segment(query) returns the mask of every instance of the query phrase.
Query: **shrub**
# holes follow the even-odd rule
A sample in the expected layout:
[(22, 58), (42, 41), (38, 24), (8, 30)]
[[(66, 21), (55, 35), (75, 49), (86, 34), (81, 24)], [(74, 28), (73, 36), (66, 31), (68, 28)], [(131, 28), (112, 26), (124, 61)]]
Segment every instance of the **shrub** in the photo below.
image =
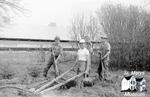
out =
[(41, 72), (41, 67), (37, 66), (31, 66), (33, 67), (28, 67), (27, 69), (28, 73), (31, 77), (35, 78), (39, 77), (42, 71)]
[(7, 65), (1, 65), (0, 68), (0, 79), (12, 79), (16, 74), (16, 73), (12, 67), (13, 66)]
[(150, 47), (146, 44), (142, 43), (112, 43), (112, 47), (110, 59), (111, 59), (110, 66), (117, 69), (121, 69), (134, 70), (149, 70), (150, 66), (147, 64), (150, 64), (149, 57), (150, 59), (150, 51), (148, 47)]

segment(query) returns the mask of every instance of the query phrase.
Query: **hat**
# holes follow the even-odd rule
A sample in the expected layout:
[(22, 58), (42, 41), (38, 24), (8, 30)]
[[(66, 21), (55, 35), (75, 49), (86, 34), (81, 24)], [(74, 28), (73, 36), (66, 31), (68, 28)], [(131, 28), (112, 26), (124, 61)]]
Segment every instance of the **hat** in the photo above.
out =
[(81, 43), (85, 43), (85, 41), (86, 40), (82, 39), (78, 42)]
[(60, 40), (60, 37), (59, 36), (55, 36), (54, 40)]

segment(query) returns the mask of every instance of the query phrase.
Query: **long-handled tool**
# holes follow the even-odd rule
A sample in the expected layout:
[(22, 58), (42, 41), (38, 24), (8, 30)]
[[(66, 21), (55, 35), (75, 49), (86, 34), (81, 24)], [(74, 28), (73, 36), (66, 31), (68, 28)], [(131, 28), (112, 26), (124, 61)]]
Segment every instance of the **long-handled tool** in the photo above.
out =
[(56, 75), (57, 77), (59, 75), (59, 71), (57, 61), (59, 59), (60, 55), (59, 55), (56, 60), (55, 55), (53, 48), (52, 49), (52, 53), (54, 60), (54, 67)]
[(103, 53), (99, 52), (99, 60), (100, 58), (99, 63), (98, 70), (97, 70), (99, 77), (100, 81), (102, 78), (102, 64), (103, 66), (102, 58), (102, 54)]

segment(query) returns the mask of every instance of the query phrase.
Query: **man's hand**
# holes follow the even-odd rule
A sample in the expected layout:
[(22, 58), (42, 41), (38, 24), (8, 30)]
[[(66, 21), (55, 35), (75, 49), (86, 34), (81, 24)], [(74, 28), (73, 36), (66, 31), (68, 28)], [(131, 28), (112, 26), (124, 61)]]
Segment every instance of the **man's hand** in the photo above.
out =
[(85, 75), (89, 75), (89, 71), (87, 69), (85, 72)]
[(107, 58), (109, 56), (110, 52), (109, 50), (102, 58), (102, 60), (106, 60), (104, 59)]

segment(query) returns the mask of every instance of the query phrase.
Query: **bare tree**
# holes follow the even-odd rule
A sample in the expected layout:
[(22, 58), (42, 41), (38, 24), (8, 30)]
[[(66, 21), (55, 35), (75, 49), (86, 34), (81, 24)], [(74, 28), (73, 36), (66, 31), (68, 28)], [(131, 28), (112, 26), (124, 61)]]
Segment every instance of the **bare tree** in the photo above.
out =
[[(148, 23), (148, 18), (149, 14), (142, 9), (135, 6), (131, 6), (127, 8), (120, 5), (104, 5), (102, 8), (97, 11), (97, 14), (102, 25), (104, 29), (104, 32), (107, 33), (108, 36), (111, 41), (120, 42), (136, 42), (143, 41), (143, 38), (146, 37), (147, 37), (147, 35), (143, 36), (144, 34), (142, 30), (143, 29), (145, 28), (146, 20)], [(140, 37), (141, 35), (141, 39)]]
[[(148, 52), (149, 52), (149, 49), (148, 48), (150, 47), (149, 43), (150, 39), (150, 14), (146, 11), (143, 9), (136, 6), (133, 6), (125, 7), (121, 5), (113, 5), (109, 4), (101, 7), (102, 8), (97, 10), (97, 15), (104, 29), (104, 32), (107, 33), (108, 38), (112, 41), (110, 42), (117, 43), (112, 45), (114, 50), (114, 52), (112, 52), (112, 58), (115, 63), (114, 62), (114, 67), (117, 63), (119, 68), (121, 63), (121, 65), (126, 64), (133, 65), (137, 66), (139, 64), (143, 64), (143, 66), (147, 64), (146, 63), (150, 56)], [(116, 60), (117, 58), (117, 62)]]
[(20, 0), (0, 0), (0, 27), (4, 27), (4, 25), (10, 22), (10, 20), (11, 16), (16, 15), (25, 11), (25, 9), (21, 6), (20, 2), (22, 1)]
[(88, 41), (93, 41), (98, 40), (101, 33), (100, 33), (101, 31), (98, 19), (95, 17), (91, 15), (88, 17), (86, 17), (86, 16), (82, 14), (82, 15), (77, 16), (72, 19), (71, 29), (70, 33), (72, 37), (72, 39), (76, 40), (77, 41), (82, 38), (85, 39), (90, 40)]
[(76, 16), (76, 17), (72, 19), (71, 29), (70, 33), (72, 38), (77, 41), (78, 40), (85, 35), (85, 30), (86, 26), (85, 19), (84, 15), (80, 15), (82, 16)]

